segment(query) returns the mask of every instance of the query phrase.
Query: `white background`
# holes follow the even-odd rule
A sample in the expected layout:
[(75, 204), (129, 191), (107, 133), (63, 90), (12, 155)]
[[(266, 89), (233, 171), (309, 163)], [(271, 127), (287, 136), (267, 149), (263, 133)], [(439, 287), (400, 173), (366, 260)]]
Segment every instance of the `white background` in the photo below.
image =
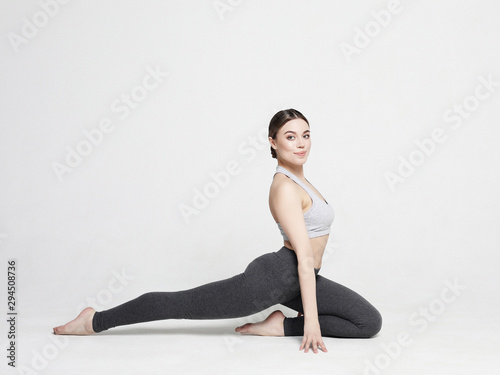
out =
[[(359, 374), (384, 351), (384, 347), (404, 331), (414, 340), (383, 369), (384, 373), (492, 373), (499, 348), (499, 197), (500, 86), (494, 87), (486, 100), (471, 99), (482, 79), (500, 82), (499, 3), (494, 1), (401, 1), (385, 26), (376, 26), (374, 13), (388, 8), (389, 1), (262, 1), (73, 1), (44, 11), (44, 1), (0, 2), (0, 127), (0, 235), (2, 291), (5, 300), (7, 259), (18, 259), (18, 364), (32, 369), (37, 353), (46, 357), (36, 372), (53, 373), (101, 372), (139, 373), (172, 370), (218, 372), (228, 363), (240, 372), (287, 372), (301, 368)], [(149, 291), (185, 289), (238, 274), (257, 256), (279, 249), (284, 243), (268, 209), (268, 194), (275, 168), (266, 137), (270, 117), (283, 108), (296, 108), (310, 120), (312, 151), (303, 171), (308, 179), (335, 209), (335, 219), (320, 274), (353, 288), (380, 309), (385, 321), (381, 333), (372, 340), (324, 339), (330, 353), (305, 356), (298, 349), (301, 338), (238, 337), (233, 334), (234, 327), (251, 319), (215, 322), (171, 321), (115, 329), (125, 336), (72, 337), (51, 357), (51, 328), (71, 319), (93, 297), (106, 309)], [(65, 164), (69, 152), (87, 139), (82, 131), (96, 129), (103, 119), (112, 120), (112, 130), (69, 172), (58, 177), (53, 164)], [(406, 159), (439, 127), (445, 137), (412, 173), (391, 189), (385, 175), (398, 172), (402, 158)], [(196, 188), (202, 192), (231, 161), (240, 168), (199, 213), (184, 219), (181, 206), (192, 206)], [(168, 74), (125, 116), (115, 109), (124, 94), (138, 93), (148, 68)], [(447, 280), (465, 286), (451, 303), (438, 302)], [(341, 47), (359, 42), (359, 29), (373, 33), (366, 45), (347, 58)], [(422, 332), (408, 319), (434, 303), (434, 311)], [(457, 128), (447, 119), (456, 104), (472, 106)], [(131, 276), (117, 292), (109, 293), (109, 285), (118, 272)], [(290, 317), (294, 311), (281, 308)]]

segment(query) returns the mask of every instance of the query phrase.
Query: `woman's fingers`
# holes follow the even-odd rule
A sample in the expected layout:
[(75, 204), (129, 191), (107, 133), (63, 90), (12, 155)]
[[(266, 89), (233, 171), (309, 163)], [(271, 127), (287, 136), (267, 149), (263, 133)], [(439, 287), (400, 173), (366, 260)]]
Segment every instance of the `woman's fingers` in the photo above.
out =
[(323, 352), (327, 352), (328, 351), (325, 344), (324, 344), (323, 340), (321, 340), (320, 345), (321, 348)]
[(307, 337), (303, 336), (305, 337), (303, 339), (300, 347), (299, 350), (305, 349), (304, 353), (305, 352), (307, 352), (307, 347), (308, 349), (309, 343), (306, 348)]
[(304, 337), (301, 347), (298, 349), (301, 350), (304, 348), (304, 353), (308, 353), (309, 348), (312, 342), (312, 340), (310, 338), (306, 337)]
[(300, 350), (304, 349), (304, 353), (308, 353), (310, 347), (312, 344), (312, 349), (314, 353), (318, 353), (318, 348), (322, 348), (320, 349), (324, 352), (328, 351), (325, 344), (324, 344), (323, 340), (319, 339), (321, 340), (310, 339), (306, 337), (304, 337), (304, 338), (299, 349)]
[(312, 342), (313, 348), (313, 352), (316, 353), (318, 352), (317, 346), (317, 342), (315, 341)]

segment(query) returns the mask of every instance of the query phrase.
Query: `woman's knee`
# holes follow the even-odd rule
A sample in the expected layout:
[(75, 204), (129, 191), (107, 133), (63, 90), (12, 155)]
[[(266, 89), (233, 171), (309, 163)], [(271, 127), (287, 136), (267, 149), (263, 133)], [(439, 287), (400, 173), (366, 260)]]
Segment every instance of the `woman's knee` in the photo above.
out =
[(369, 310), (363, 320), (362, 331), (363, 337), (370, 338), (374, 336), (381, 331), (382, 323), (382, 317), (380, 313), (377, 309), (373, 307), (373, 308)]

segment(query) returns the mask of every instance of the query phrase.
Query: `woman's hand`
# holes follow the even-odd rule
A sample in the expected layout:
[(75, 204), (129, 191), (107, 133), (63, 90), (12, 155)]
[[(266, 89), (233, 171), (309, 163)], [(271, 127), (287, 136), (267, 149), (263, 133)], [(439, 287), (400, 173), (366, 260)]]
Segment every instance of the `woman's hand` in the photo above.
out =
[(327, 349), (322, 339), (320, 327), (318, 319), (304, 319), (304, 331), (303, 340), (299, 350), (305, 348), (304, 353), (307, 353), (311, 344), (312, 344), (313, 350), (314, 353), (318, 353), (318, 346), (320, 346), (323, 352), (327, 352)]

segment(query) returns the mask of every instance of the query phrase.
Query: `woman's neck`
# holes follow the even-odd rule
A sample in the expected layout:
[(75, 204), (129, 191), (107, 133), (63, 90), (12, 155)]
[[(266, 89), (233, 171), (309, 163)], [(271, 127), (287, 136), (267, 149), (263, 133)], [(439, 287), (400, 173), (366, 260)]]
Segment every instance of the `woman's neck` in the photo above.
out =
[(280, 166), (284, 168), (299, 178), (303, 180), (304, 180), (303, 165), (299, 165), (287, 164), (280, 161), (278, 161), (278, 166)]

